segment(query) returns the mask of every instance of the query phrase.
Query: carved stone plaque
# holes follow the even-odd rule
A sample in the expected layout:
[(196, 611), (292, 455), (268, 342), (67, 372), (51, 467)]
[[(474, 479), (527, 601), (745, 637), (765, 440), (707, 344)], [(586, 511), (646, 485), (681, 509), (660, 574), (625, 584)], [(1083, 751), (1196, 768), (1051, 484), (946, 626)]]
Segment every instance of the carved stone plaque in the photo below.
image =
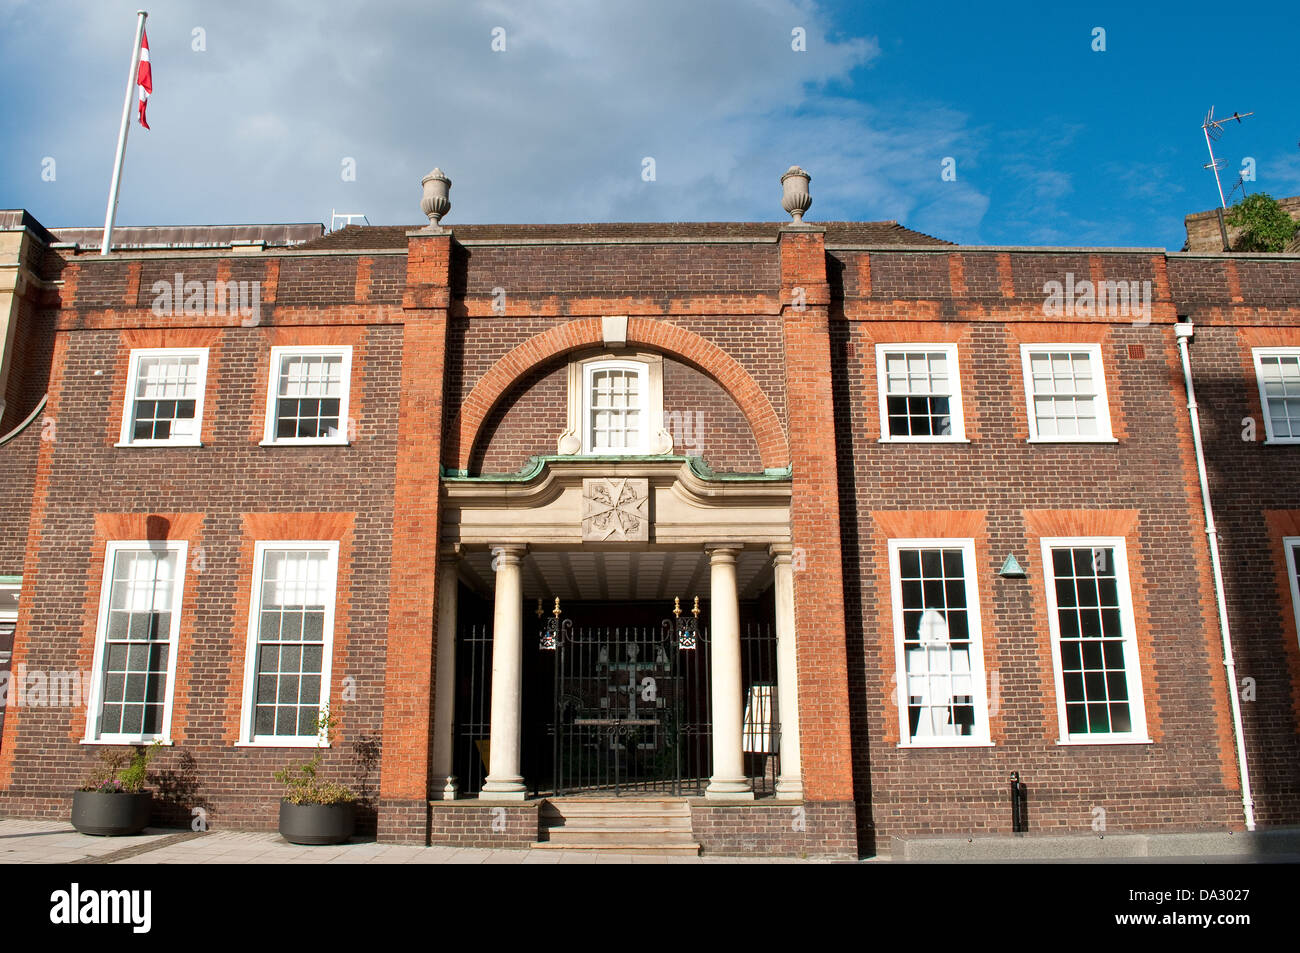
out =
[(582, 494), (582, 537), (584, 541), (649, 541), (649, 507), (648, 478), (631, 478), (621, 479), (603, 478), (599, 479), (584, 479)]

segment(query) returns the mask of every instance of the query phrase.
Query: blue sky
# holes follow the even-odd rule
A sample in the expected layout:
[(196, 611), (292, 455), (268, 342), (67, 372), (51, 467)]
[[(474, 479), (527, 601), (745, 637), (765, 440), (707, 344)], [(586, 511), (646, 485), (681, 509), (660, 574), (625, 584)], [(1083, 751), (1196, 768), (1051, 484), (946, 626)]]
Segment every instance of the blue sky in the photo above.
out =
[[(1248, 155), (1256, 161), (1255, 191), (1300, 195), (1300, 108), (1295, 67), (1300, 5), (1293, 3), (812, 3), (801, 0), (504, 0), (341, 3), (330, 0), (158, 0), (150, 6), (149, 31), (155, 79), (149, 131), (132, 127), (118, 218), (120, 224), (328, 221), (331, 209), (366, 213), (373, 224), (420, 224), (418, 178), (437, 164), (453, 178), (451, 224), (462, 222), (780, 220), (778, 175), (794, 162), (813, 173), (811, 220), (896, 219), (911, 227), (962, 243), (1181, 247), (1184, 215), (1218, 204), (1199, 123), (1207, 110), (1256, 112), (1219, 141), (1227, 191)], [(7, 94), (0, 120), (0, 207), (25, 207), (47, 225), (102, 224), (138, 0), (0, 0), (0, 79)], [(940, 178), (945, 156), (955, 160), (956, 181)], [(795, 27), (806, 35), (806, 51), (791, 49)], [(1105, 51), (1092, 50), (1096, 27), (1105, 29)], [(497, 27), (504, 29), (505, 51), (491, 49)], [(644, 158), (654, 158), (654, 181), (643, 179)]]

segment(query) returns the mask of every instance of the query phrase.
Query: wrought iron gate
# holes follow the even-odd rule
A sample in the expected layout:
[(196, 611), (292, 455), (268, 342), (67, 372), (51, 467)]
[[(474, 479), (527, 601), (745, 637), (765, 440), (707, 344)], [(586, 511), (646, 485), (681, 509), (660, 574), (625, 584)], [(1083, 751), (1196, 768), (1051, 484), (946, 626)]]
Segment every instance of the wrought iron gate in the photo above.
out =
[(701, 765), (698, 750), (708, 753), (708, 719), (707, 651), (680, 648), (671, 621), (666, 620), (658, 627), (563, 627), (556, 636), (554, 679), (555, 714), (551, 728), (555, 794), (604, 791), (615, 795), (657, 792), (680, 796), (684, 782), (692, 788), (696, 777), (707, 777), (707, 760)]

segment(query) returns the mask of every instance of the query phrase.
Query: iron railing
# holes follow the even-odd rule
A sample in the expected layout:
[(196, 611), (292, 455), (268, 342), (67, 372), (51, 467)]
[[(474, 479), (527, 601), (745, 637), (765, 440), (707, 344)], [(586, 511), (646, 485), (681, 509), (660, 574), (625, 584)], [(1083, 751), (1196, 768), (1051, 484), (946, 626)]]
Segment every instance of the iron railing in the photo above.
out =
[[(550, 750), (524, 752), (530, 790), (543, 795), (576, 794), (702, 796), (712, 773), (711, 637), (707, 627), (700, 626), (695, 649), (679, 649), (670, 620), (657, 627), (562, 627), (554, 651), (527, 646), (524, 651), (541, 653), (527, 669), (525, 693), (551, 691), (550, 720), (543, 740), (540, 733), (526, 736)], [(746, 625), (742, 634), (743, 740), (746, 771), (758, 796), (772, 795), (779, 770), (780, 728), (777, 703), (776, 640), (770, 623)], [(477, 794), (487, 773), (490, 714), (492, 638), (487, 624), (463, 626), (458, 641), (454, 767), (463, 794)]]

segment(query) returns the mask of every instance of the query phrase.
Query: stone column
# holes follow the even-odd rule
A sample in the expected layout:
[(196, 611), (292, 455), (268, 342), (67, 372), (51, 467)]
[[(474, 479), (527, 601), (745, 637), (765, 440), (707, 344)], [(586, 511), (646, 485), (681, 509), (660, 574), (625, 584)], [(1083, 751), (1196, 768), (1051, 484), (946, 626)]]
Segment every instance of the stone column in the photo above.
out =
[(453, 772), (455, 700), (456, 636), (458, 597), (458, 559), (457, 546), (441, 552), (438, 567), (436, 672), (434, 730), (431, 771), (432, 775), (431, 799), (454, 800), (458, 795), (458, 782)]
[(735, 562), (741, 543), (718, 543), (705, 546), (710, 558), (711, 582), (710, 605), (710, 630), (712, 686), (712, 738), (713, 774), (705, 793), (708, 798), (734, 799), (753, 799), (752, 786), (744, 770), (742, 729), (743, 725), (743, 693), (738, 595)]
[(774, 544), (768, 548), (774, 560), (774, 592), (777, 645), (778, 715), (780, 729), (779, 750), (781, 771), (775, 785), (776, 798), (802, 799), (797, 682), (797, 657), (795, 623), (792, 548), (789, 544)]
[(524, 779), (520, 773), (522, 662), (523, 641), (521, 560), (527, 549), (526, 544), (499, 544), (492, 547), (495, 587), (490, 726), (489, 772), (481, 789), (480, 798), (496, 800), (523, 800), (527, 797)]

